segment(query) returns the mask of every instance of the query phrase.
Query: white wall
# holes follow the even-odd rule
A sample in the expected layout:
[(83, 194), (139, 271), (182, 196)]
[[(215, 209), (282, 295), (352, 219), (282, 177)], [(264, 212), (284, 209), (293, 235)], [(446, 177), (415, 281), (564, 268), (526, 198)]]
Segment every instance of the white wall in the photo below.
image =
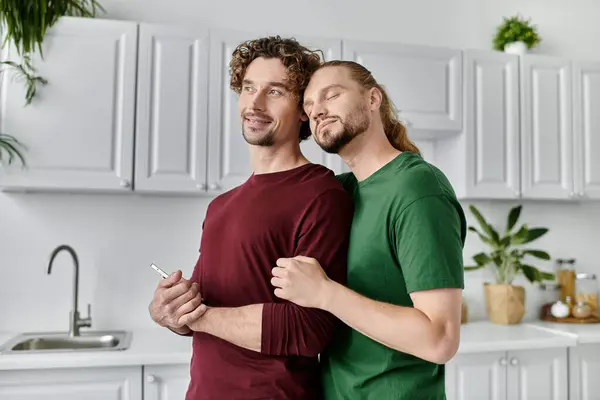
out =
[[(0, 295), (0, 330), (28, 330), (67, 329), (71, 299), (72, 266), (66, 252), (58, 258), (51, 276), (46, 275), (48, 256), (55, 246), (65, 243), (73, 245), (80, 257), (80, 311), (91, 301), (95, 328), (127, 328), (152, 326), (146, 310), (158, 277), (147, 265), (154, 261), (169, 271), (179, 267), (189, 274), (196, 259), (202, 221), (209, 199), (197, 198), (149, 197), (119, 195), (0, 194), (0, 269), (3, 279)], [(600, 56), (595, 38), (600, 37), (600, 3), (594, 0), (567, 2), (563, 0), (448, 0), (394, 1), (374, 0), (367, 6), (367, 2), (354, 0), (306, 1), (298, 2), (298, 7), (284, 11), (291, 3), (271, 0), (240, 1), (196, 1), (102, 0), (110, 18), (169, 23), (186, 23), (243, 30), (389, 41), (464, 48), (490, 48), (491, 37), (502, 16), (518, 12), (534, 18), (545, 40), (539, 52), (574, 58), (598, 60)], [(550, 227), (551, 232), (538, 243), (555, 257), (576, 257), (582, 270), (600, 272), (593, 249), (598, 236), (596, 228), (600, 223), (600, 204), (573, 205), (525, 202), (523, 217), (526, 223)], [(466, 293), (472, 315), (482, 317), (481, 284), (482, 272), (469, 273)], [(477, 203), (486, 217), (496, 224), (504, 223), (510, 203)], [(467, 241), (465, 258), (482, 248), (474, 236)], [(528, 311), (529, 319), (536, 314), (535, 303)], [(535, 291), (528, 290), (528, 300), (535, 299)]]

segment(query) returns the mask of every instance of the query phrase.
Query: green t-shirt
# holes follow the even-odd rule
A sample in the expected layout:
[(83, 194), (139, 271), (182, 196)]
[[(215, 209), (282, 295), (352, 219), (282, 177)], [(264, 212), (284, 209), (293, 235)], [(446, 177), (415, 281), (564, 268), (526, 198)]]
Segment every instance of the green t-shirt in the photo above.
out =
[[(402, 306), (413, 307), (410, 292), (440, 288), (464, 288), (462, 251), (466, 234), (466, 225), (464, 213), (447, 178), (440, 170), (425, 161), (416, 153), (404, 152), (362, 182), (358, 182), (352, 173), (337, 176), (348, 192), (353, 194), (355, 208), (348, 257), (348, 287), (371, 299)], [(444, 367), (389, 348), (344, 325), (335, 340), (321, 356), (323, 372), (325, 400), (445, 400), (445, 378)]]

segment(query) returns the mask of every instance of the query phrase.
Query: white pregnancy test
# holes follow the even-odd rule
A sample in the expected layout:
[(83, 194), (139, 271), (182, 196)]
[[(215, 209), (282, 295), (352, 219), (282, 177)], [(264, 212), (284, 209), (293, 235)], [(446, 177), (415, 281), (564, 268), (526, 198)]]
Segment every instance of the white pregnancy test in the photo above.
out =
[(169, 278), (168, 277), (169, 275), (153, 263), (152, 262), (151, 266), (155, 271), (161, 275), (163, 279)]

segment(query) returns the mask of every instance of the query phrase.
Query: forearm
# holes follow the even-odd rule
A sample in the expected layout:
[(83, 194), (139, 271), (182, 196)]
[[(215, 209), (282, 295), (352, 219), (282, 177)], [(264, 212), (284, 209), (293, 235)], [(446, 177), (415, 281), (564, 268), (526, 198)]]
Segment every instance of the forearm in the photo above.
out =
[(456, 350), (458, 338), (453, 333), (453, 327), (433, 322), (426, 314), (415, 308), (398, 306), (380, 302), (367, 298), (335, 282), (331, 282), (328, 289), (329, 295), (323, 308), (330, 312), (352, 328), (366, 336), (386, 346), (401, 352), (407, 353), (428, 361), (440, 364), (444, 364), (452, 357)]
[(261, 352), (262, 322), (262, 316), (263, 304), (255, 304), (246, 306), (233, 308), (209, 308), (201, 318), (194, 322), (188, 325), (192, 331), (207, 333), (220, 338), (241, 347), (258, 352)]

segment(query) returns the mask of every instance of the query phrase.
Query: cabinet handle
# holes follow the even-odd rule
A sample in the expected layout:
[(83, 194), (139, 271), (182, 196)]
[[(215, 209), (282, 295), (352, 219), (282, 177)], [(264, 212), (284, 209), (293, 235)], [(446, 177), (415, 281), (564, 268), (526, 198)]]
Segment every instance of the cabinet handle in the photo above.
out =
[(518, 359), (514, 358), (512, 358), (510, 362), (511, 364), (511, 365), (515, 366), (519, 364), (519, 363)]
[(120, 181), (120, 186), (124, 188), (129, 188), (130, 186), (130, 185), (129, 181), (128, 181), (124, 179)]
[(196, 187), (201, 190), (205, 190), (206, 188), (206, 184), (204, 183), (200, 184), (197, 184)]
[(574, 192), (570, 192), (568, 195), (569, 198), (574, 198), (576, 196)]
[(506, 366), (507, 364), (507, 362), (506, 357), (505, 359), (504, 357), (500, 359), (499, 364), (502, 366)]
[(216, 190), (220, 189), (219, 185), (216, 183), (212, 183), (209, 185), (209, 189), (212, 190)]
[(153, 375), (148, 375), (146, 379), (148, 383), (154, 383), (156, 380), (155, 376)]

